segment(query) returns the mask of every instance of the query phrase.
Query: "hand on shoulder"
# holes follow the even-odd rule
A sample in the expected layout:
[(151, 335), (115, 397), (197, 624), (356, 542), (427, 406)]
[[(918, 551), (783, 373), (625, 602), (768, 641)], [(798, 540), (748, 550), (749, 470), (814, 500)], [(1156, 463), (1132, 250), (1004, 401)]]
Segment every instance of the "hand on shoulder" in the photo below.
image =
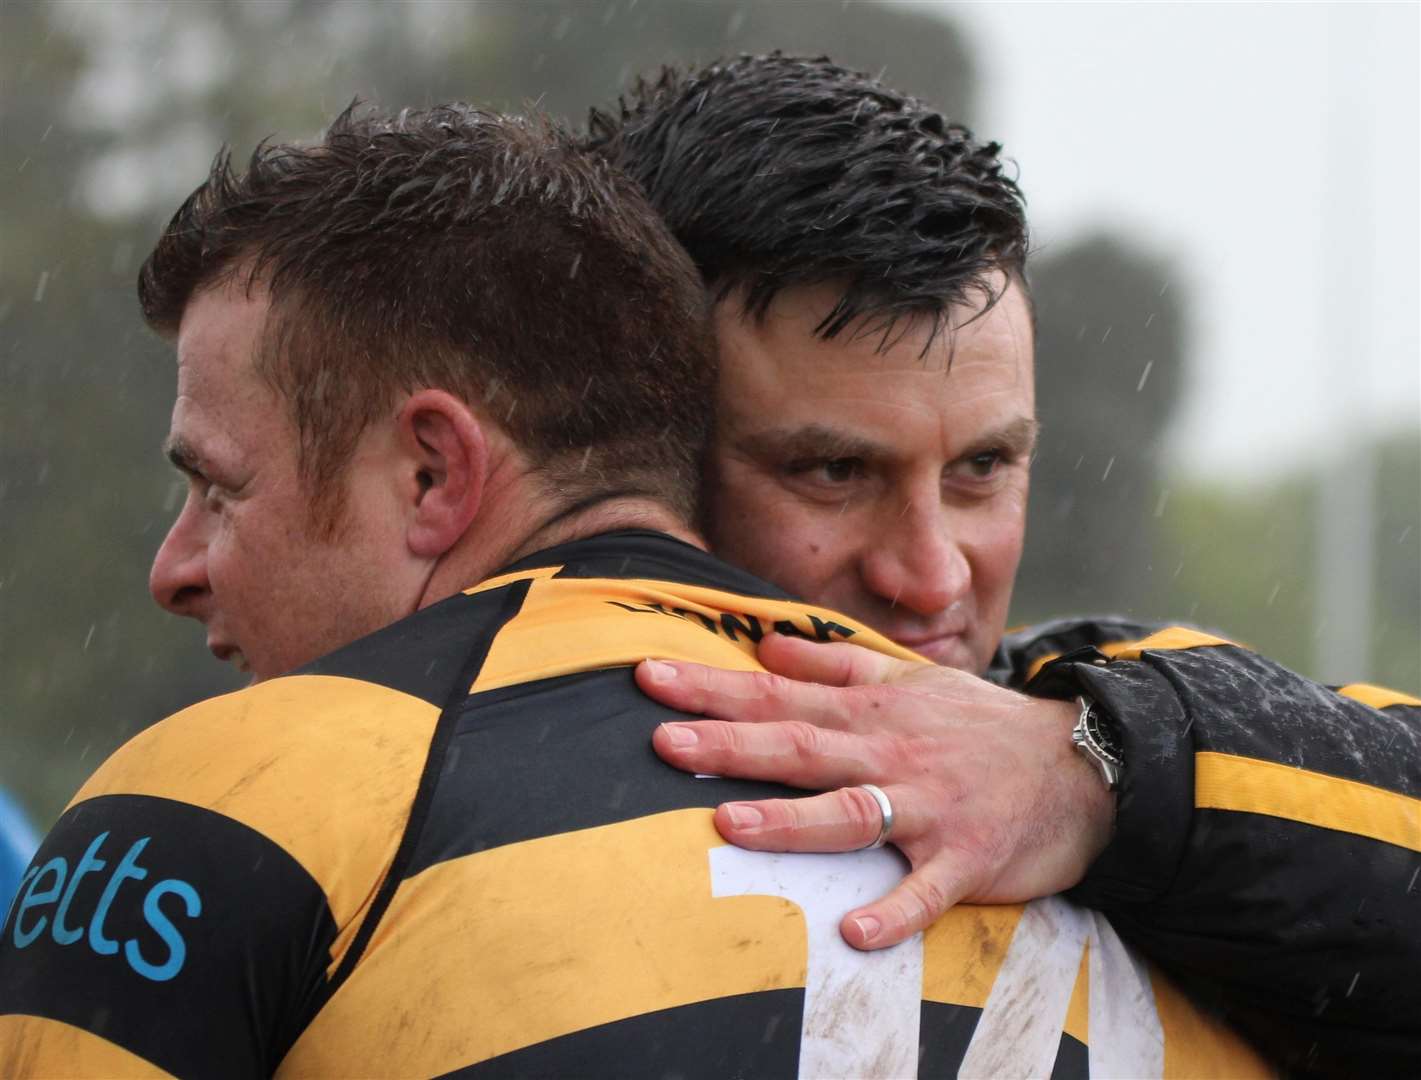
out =
[(888, 895), (845, 916), (840, 928), (847, 943), (859, 948), (885, 948), (922, 929), (958, 902), (997, 903), (1025, 901), (1076, 885), (1109, 839), (1115, 801), (1092, 766), (1075, 750), (1070, 736), (1079, 710), (1072, 703), (1027, 697), (962, 671), (894, 659), (848, 643), (823, 644), (772, 634), (761, 643), (759, 658), (769, 672), (733, 672), (692, 664), (647, 660), (635, 672), (641, 689), (664, 705), (709, 719), (664, 725), (653, 736), (654, 749), (668, 762), (683, 770), (773, 781), (826, 792), (806, 798), (723, 804), (715, 813), (716, 827), (728, 841), (744, 848), (778, 851), (848, 851), (873, 844), (884, 819), (873, 793), (859, 785), (874, 784), (890, 799), (894, 818), (890, 839), (912, 863), (912, 872)]

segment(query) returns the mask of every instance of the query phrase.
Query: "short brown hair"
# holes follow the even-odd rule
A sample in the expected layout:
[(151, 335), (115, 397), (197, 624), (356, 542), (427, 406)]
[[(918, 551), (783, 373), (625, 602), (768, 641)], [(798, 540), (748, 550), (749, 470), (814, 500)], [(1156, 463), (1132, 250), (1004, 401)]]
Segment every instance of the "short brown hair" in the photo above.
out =
[(570, 503), (621, 494), (651, 495), (690, 517), (711, 420), (716, 357), (705, 292), (696, 270), (632, 182), (544, 118), (504, 116), (459, 104), (389, 115), (346, 109), (316, 146), (261, 144), (239, 175), (225, 150), (167, 226), (139, 274), (138, 295), (148, 325), (172, 337), (193, 294), (240, 275), (269, 289), (272, 307), (257, 369), (287, 401), (300, 438), (302, 472), (322, 520), (333, 529), (342, 505), (342, 472), (363, 430), (404, 391), (435, 385), (482, 404)]

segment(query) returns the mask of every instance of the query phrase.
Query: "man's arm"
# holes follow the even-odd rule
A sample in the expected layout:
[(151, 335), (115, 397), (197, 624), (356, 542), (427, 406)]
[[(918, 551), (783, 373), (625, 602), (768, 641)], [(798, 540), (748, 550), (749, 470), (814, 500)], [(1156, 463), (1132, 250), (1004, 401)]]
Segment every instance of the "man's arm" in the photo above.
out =
[[(736, 773), (749, 761), (758, 776), (804, 778), (834, 761), (865, 763), (845, 781), (877, 783), (931, 824), (907, 837), (916, 878), (931, 877), (947, 854), (971, 844), (979, 854), (977, 878), (966, 886), (917, 887), (924, 903), (895, 925), (893, 896), (848, 916), (844, 935), (855, 945), (855, 919), (887, 912), (874, 948), (955, 899), (1022, 899), (1044, 879), (1022, 874), (1023, 894), (977, 893), (978, 882), (995, 880), (983, 867), (1012, 868), (1016, 857), (1075, 873), (1075, 898), (1106, 911), (1123, 934), (1164, 967), (1212, 996), (1279, 1057), (1299, 1064), (1392, 1062), (1417, 1054), (1414, 1017), (1421, 1014), (1421, 996), (1408, 973), (1421, 968), (1416, 869), (1421, 863), (1421, 701), (1365, 689), (1336, 694), (1238, 647), (1189, 632), (1113, 649), (1114, 659), (1092, 650), (1046, 663), (1031, 689), (1058, 696), (1088, 693), (1121, 726), (1127, 763), (1116, 828), (1109, 843), (1082, 840), (1098, 834), (1089, 787), (1067, 781), (1057, 798), (1033, 801), (1028, 794), (1068, 775), (1067, 758), (1017, 755), (1006, 778), (988, 768), (1010, 746), (1049, 736), (1059, 744), (1065, 713), (1054, 732), (1033, 724), (1034, 707), (1004, 712), (975, 729), (986, 758), (953, 744), (964, 715), (939, 714), (936, 739), (903, 730), (903, 713), (924, 725), (925, 684), (938, 683), (943, 699), (986, 693), (986, 684), (957, 672), (891, 668), (843, 646), (837, 678), (826, 662), (810, 675), (803, 643), (774, 643), (761, 656), (772, 670), (841, 683), (892, 678), (894, 685), (810, 687), (770, 678), (687, 670), (675, 681), (642, 686), (666, 702), (673, 686), (684, 709), (762, 720), (756, 725), (705, 725), (695, 747), (672, 747), (668, 731), (657, 734), (658, 751), (681, 767)], [(842, 790), (819, 798), (839, 807), (837, 824), (827, 812), (808, 838), (783, 818), (774, 845), (793, 849), (861, 846), (877, 833), (877, 804)], [(722, 808), (716, 823), (731, 841), (760, 847)], [(947, 788), (934, 780), (945, 766), (938, 754), (957, 758), (956, 777), (978, 777)], [(1016, 792), (1014, 814), (988, 789), (1002, 783)], [(1346, 805), (1347, 814), (1318, 817), (1320, 805)], [(803, 716), (823, 732), (813, 734), (786, 716)], [(1105, 785), (1090, 773), (1097, 798)]]
[(1206, 1001), (1218, 1002), (1234, 1023), (1293, 1067), (1330, 1073), (1421, 1068), (1421, 888), (1421, 699), (1369, 686), (1323, 687), (1235, 644), (1175, 627), (1134, 643), (1078, 652), (1048, 662), (1029, 685), (1032, 693), (1090, 695), (1119, 725), (1126, 762), (1115, 837), (1071, 897), (1106, 912), (1120, 933)]

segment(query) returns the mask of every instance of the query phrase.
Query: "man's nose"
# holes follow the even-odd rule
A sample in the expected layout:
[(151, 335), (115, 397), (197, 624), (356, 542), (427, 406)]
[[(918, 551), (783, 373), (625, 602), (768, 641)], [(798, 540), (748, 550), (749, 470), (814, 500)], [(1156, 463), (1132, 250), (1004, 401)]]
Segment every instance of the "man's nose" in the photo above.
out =
[(207, 574), (207, 553), (197, 513), (189, 500), (168, 532), (154, 559), (149, 581), (150, 592), (159, 605), (173, 614), (198, 616), (197, 606), (210, 590)]
[(894, 519), (880, 522), (881, 532), (865, 551), (861, 564), (862, 577), (867, 588), (893, 606), (901, 606), (919, 615), (930, 616), (947, 609), (967, 595), (971, 586), (971, 568), (960, 542), (954, 535), (949, 512), (935, 501), (930, 505), (911, 503)]

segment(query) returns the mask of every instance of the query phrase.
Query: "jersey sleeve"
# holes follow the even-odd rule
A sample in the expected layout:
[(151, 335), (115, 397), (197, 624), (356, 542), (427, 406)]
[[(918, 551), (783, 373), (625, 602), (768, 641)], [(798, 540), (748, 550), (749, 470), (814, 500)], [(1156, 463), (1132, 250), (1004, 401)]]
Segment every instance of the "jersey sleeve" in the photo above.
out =
[(26, 871), (0, 932), (0, 1073), (6, 1076), (270, 1075), (325, 999), (401, 838), (437, 710), (422, 701), (353, 680), (303, 676), (286, 678), (195, 706), (140, 734), (105, 763), (60, 818)]
[(1071, 895), (1073, 900), (1106, 912), (1121, 935), (1257, 1041), (1271, 1056), (1300, 1072), (1396, 1074), (1421, 1068), (1421, 887), (1421, 700), (1371, 686), (1323, 687), (1229, 641), (1174, 627), (1133, 642), (1101, 642), (1043, 660), (1027, 691), (1056, 697), (1086, 693), (1120, 726), (1126, 762), (1113, 841)]

